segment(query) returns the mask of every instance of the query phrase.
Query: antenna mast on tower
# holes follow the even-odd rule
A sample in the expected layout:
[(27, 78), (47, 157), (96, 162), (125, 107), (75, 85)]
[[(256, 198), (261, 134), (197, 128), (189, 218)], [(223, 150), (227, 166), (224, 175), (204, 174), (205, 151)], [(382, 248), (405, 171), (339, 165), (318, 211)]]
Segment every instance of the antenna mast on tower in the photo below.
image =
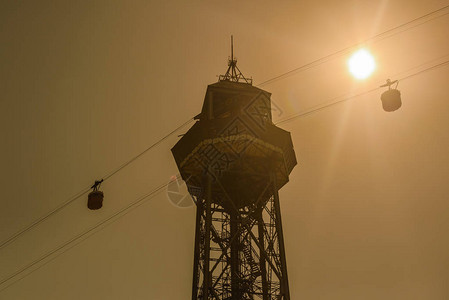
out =
[(237, 60), (234, 56), (233, 51), (233, 37), (231, 34), (231, 56), (229, 60), (228, 58), (228, 68), (225, 74), (226, 75), (220, 75), (219, 77), (219, 81), (223, 81), (240, 82), (246, 83), (252, 85), (252, 79), (250, 78), (246, 78), (242, 73), (237, 66)]

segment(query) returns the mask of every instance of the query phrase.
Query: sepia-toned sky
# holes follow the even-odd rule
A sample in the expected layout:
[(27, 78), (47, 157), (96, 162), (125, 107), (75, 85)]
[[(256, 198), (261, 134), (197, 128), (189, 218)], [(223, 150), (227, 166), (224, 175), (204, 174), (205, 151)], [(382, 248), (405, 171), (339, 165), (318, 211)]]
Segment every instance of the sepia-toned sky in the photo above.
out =
[[(449, 300), (449, 65), (443, 63), (449, 59), (449, 8), (423, 18), (419, 18), (448, 5), (444, 0), (316, 1), (20, 1), (4, 0), (0, 2), (0, 85), (1, 159), (0, 243), (32, 224), (126, 162), (200, 112), (207, 85), (215, 82), (227, 69), (231, 33), (240, 70), (258, 84), (319, 59), (318, 63), (263, 85), (278, 108), (273, 117), (280, 127), (291, 132), (298, 162), (287, 185), (280, 191), (291, 299), (326, 300)], [(170, 149), (191, 124), (178, 131), (108, 179), (100, 186), (105, 195), (103, 209), (91, 212), (86, 206), (86, 193), (0, 249), (0, 299), (126, 299), (183, 300), (191, 297), (195, 208), (174, 206), (164, 188), (125, 212), (125, 208), (167, 182), (178, 173)], [(338, 52), (363, 41), (378, 63), (374, 74), (366, 80), (354, 80), (345, 66), (352, 50)], [(403, 105), (397, 112), (383, 112), (380, 97), (384, 89), (377, 89), (387, 78), (398, 79)], [(292, 119), (287, 119), (349, 97), (347, 101)]]

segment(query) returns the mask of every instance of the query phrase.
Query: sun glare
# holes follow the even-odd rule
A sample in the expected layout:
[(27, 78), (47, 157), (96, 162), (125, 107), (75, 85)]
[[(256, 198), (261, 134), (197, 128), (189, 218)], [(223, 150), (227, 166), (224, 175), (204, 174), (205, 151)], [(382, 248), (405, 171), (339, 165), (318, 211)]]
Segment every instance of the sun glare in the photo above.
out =
[(351, 56), (348, 61), (348, 65), (350, 73), (357, 79), (364, 79), (368, 77), (372, 74), (376, 67), (374, 59), (370, 52), (364, 49), (360, 49)]

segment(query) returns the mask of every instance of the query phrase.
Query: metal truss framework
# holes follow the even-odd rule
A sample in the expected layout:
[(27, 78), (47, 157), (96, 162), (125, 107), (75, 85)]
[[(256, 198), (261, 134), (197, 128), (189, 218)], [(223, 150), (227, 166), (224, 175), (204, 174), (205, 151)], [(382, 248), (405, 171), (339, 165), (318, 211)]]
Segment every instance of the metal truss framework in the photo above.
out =
[[(192, 295), (192, 300), (214, 299), (219, 300), (241, 299), (290, 300), (279, 200), (278, 189), (273, 175), (268, 179), (265, 189), (257, 201), (251, 205), (238, 209), (226, 193), (225, 188), (221, 186), (222, 193), (211, 193), (211, 183), (214, 179), (210, 176), (205, 179), (205, 191), (194, 199), (197, 207)], [(226, 209), (216, 203), (225, 203), (231, 204), (231, 208)], [(262, 195), (272, 195), (268, 198)], [(213, 183), (220, 185), (219, 181)]]

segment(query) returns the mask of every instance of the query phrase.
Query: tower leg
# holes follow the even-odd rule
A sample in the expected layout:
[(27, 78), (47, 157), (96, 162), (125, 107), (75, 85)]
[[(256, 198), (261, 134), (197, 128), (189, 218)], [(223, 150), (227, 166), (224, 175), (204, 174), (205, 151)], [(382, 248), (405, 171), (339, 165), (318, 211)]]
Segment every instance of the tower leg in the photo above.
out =
[(275, 223), (278, 237), (281, 267), (281, 292), (284, 296), (284, 300), (290, 300), (287, 269), (285, 250), (282, 225), (281, 214), (280, 209), (279, 196), (275, 176), (270, 176), (272, 177), (273, 191), (273, 196), (275, 215), (276, 219)]
[(211, 289), (210, 259), (210, 242), (212, 221), (211, 202), (211, 196), (212, 198), (211, 189), (211, 184), (212, 178), (208, 175), (206, 175), (206, 189), (205, 206), (206, 204), (205, 210), (206, 214), (205, 218), (204, 241), (204, 258), (203, 273), (204, 277), (203, 282), (203, 299), (209, 299), (209, 293)]
[(230, 253), (231, 262), (230, 266), (231, 270), (231, 291), (232, 299), (239, 299), (241, 295), (240, 294), (239, 270), (240, 266), (239, 258), (240, 236), (234, 236), (238, 233), (239, 229), (237, 215), (234, 213), (230, 213), (230, 227), (231, 237), (234, 237), (231, 242), (231, 255)]
[[(261, 273), (262, 286), (263, 300), (269, 300), (268, 289), (267, 273), (266, 266), (265, 256), (261, 254), (260, 257), (259, 261)], [(258, 226), (258, 236), (259, 244), (262, 249), (265, 249), (265, 243), (264, 239), (265, 235), (264, 222), (262, 213), (262, 209), (261, 209), (257, 216), (258, 218), (257, 222)]]
[(196, 219), (194, 253), (193, 277), (192, 290), (192, 300), (197, 300), (198, 291), (199, 275), (200, 277), (199, 270), (200, 251), (201, 229), (201, 219), (203, 212), (203, 203), (200, 198), (196, 203), (197, 207), (196, 215)]

